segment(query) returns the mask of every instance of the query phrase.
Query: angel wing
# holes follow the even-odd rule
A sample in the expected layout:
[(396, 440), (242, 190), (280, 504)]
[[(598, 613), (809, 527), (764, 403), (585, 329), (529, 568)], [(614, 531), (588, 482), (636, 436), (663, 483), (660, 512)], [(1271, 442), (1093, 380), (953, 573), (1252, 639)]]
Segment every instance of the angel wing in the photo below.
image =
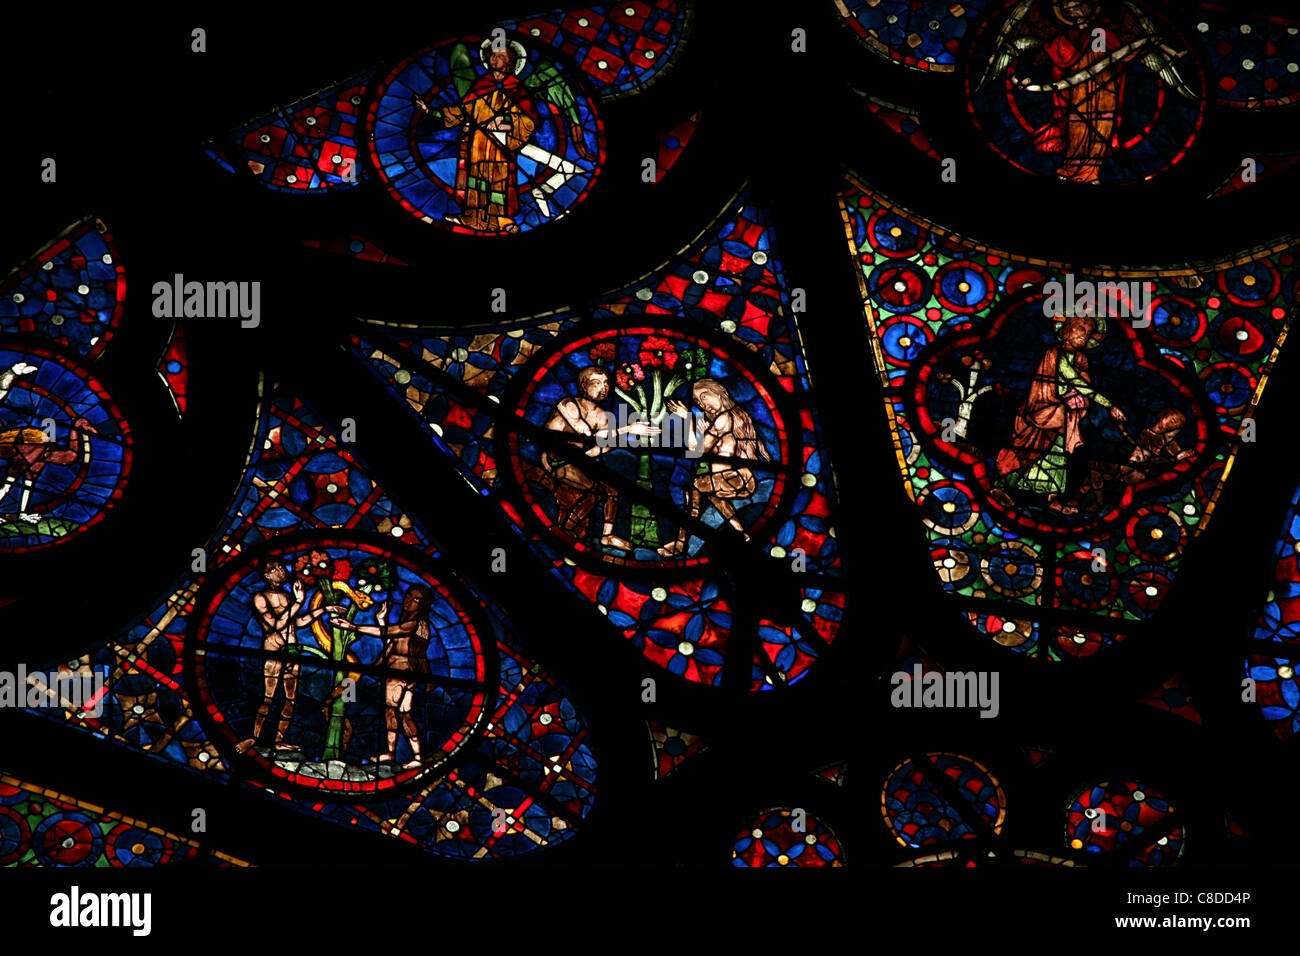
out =
[(550, 104), (574, 126), (580, 126), (580, 121), (576, 99), (571, 88), (555, 66), (549, 63), (542, 63), (524, 79), (525, 84), (535, 96)]
[(1003, 23), (996, 40), (993, 54), (974, 89), (975, 93), (982, 89), (994, 78), (1002, 74), (1011, 63), (1027, 51), (1041, 46), (1043, 40), (1029, 33), (1015, 34), (1033, 5), (1034, 0), (1021, 0), (1012, 10)]
[(1125, 2), (1125, 9), (1136, 25), (1142, 36), (1149, 37), (1151, 41), (1139, 62), (1157, 74), (1160, 78), (1180, 95), (1191, 100), (1199, 99), (1199, 95), (1189, 87), (1179, 71), (1175, 61), (1185, 55), (1187, 51), (1176, 51), (1162, 43), (1156, 26), (1140, 9), (1130, 2)]
[(463, 99), (475, 80), (475, 71), (469, 49), (465, 43), (458, 43), (453, 47), (450, 57), (450, 67), (451, 77), (459, 98)]

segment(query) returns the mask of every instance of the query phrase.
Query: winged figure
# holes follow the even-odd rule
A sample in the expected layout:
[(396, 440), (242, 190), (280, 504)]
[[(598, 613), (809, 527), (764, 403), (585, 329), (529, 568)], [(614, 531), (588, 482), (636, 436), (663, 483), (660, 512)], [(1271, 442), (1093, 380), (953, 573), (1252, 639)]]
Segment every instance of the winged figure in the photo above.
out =
[(1052, 102), (1051, 120), (1033, 131), (1035, 149), (1062, 157), (1056, 174), (1065, 181), (1097, 183), (1105, 157), (1120, 146), (1119, 132), (1125, 109), (1125, 75), (1135, 62), (1147, 68), (1177, 95), (1193, 101), (1200, 95), (1188, 82), (1178, 63), (1189, 51), (1171, 46), (1148, 16), (1132, 0), (1124, 0), (1117, 18), (1102, 17), (1099, 3), (1080, 0), (1045, 3), (1040, 0), (1022, 0), (1013, 7), (1000, 28), (992, 52), (973, 89), (978, 92), (1001, 77), (1012, 90), (1049, 95)]

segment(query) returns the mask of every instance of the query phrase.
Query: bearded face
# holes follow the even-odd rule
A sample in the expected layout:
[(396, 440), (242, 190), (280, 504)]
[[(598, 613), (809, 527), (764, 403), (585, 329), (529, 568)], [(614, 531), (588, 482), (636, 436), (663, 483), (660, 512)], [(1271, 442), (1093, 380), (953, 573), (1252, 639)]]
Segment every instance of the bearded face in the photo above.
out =
[(602, 374), (598, 375), (592, 375), (588, 380), (585, 390), (586, 397), (592, 401), (597, 402), (601, 402), (605, 400), (609, 393), (609, 381), (607, 376)]

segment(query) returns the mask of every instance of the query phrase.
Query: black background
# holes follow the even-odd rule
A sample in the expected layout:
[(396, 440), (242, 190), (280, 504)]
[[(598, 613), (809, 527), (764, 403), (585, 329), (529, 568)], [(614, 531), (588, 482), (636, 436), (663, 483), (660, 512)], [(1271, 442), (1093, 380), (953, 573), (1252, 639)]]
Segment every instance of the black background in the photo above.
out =
[[(157, 601), (219, 524), (240, 475), (254, 427), (258, 372), (302, 394), (328, 418), (357, 420), (357, 453), (389, 493), (428, 526), (455, 566), (510, 613), (524, 646), (564, 685), (587, 719), (599, 765), (596, 807), (577, 838), (504, 867), (727, 866), (733, 837), (761, 809), (802, 805), (837, 831), (851, 865), (888, 865), (908, 858), (881, 821), (879, 789), (891, 767), (914, 752), (954, 750), (977, 757), (1004, 784), (1010, 808), (1002, 838), (971, 841), (969, 850), (1025, 848), (1065, 855), (1063, 807), (1080, 786), (1105, 778), (1140, 778), (1174, 799), (1188, 834), (1183, 866), (1272, 865), (1293, 855), (1298, 837), (1289, 817), (1296, 756), (1239, 697), (1252, 611), (1269, 588), (1270, 552), (1299, 473), (1293, 452), (1300, 373), (1286, 347), (1257, 414), (1258, 443), (1244, 446), (1209, 526), (1187, 553), (1171, 593), (1150, 627), (1121, 646), (1081, 661), (1031, 662), (977, 636), (939, 595), (916, 514), (902, 490), (870, 357), (858, 287), (835, 196), (849, 168), (895, 201), (962, 234), (1004, 249), (1071, 262), (1146, 265), (1210, 259), (1295, 232), (1300, 173), (1287, 172), (1223, 199), (1204, 199), (1248, 154), (1300, 148), (1293, 112), (1210, 110), (1187, 160), (1148, 184), (1084, 189), (1018, 174), (978, 140), (963, 111), (957, 74), (923, 74), (895, 67), (862, 47), (828, 3), (700, 3), (679, 61), (647, 92), (601, 105), (609, 158), (589, 198), (558, 223), (509, 239), (458, 236), (416, 221), (375, 182), (339, 195), (286, 198), (218, 169), (200, 145), (275, 106), (446, 37), (489, 30), (494, 19), (539, 12), (535, 3), (369, 5), (227, 6), (126, 17), (113, 8), (45, 8), (56, 29), (5, 31), (7, 145), (0, 152), (0, 262), (17, 264), (72, 221), (91, 212), (105, 221), (122, 251), (128, 292), (125, 322), (95, 369), (132, 424), (137, 458), (125, 498), (97, 528), (54, 549), (0, 558), (0, 593), (21, 599), (0, 612), (0, 667), (53, 662), (101, 645)], [(850, 607), (837, 643), (806, 679), (780, 693), (694, 686), (652, 666), (589, 605), (562, 590), (342, 345), (357, 317), (465, 326), (488, 321), (491, 289), (507, 288), (509, 319), (580, 303), (652, 271), (705, 228), (743, 184), (769, 210), (788, 284), (806, 289), (809, 310), (799, 318), (841, 500), (836, 529), (845, 560)], [(460, 864), (299, 814), (250, 789), (225, 785), (39, 717), (0, 711), (0, 770), (185, 834), (194, 806), (209, 814), (204, 844), (265, 866), (412, 865), (456, 871)], [(262, 326), (243, 330), (237, 320), (189, 320), (190, 413), (178, 424), (154, 368), (170, 324), (151, 315), (149, 289), (177, 272), (194, 279), (262, 281)], [(890, 709), (888, 665), (906, 634), (947, 668), (1001, 672), (1000, 716)], [(867, 113), (853, 87), (920, 110), (938, 151), (959, 160), (955, 184)], [(660, 783), (652, 780), (647, 718), (708, 736), (711, 748)], [(661, 134), (701, 108), (702, 127), (662, 184), (643, 184), (640, 165)], [(1190, 681), (1205, 725), (1197, 727), (1134, 701), (1179, 672)], [(300, 245), (304, 238), (347, 238), (358, 232), (411, 263), (408, 269), (349, 260)], [(831, 760), (849, 761), (848, 785), (838, 789), (810, 773)], [(1247, 825), (1251, 839), (1227, 842), (1225, 813)], [(507, 549), (509, 573), (487, 573), (493, 547)], [(1020, 749), (1031, 744), (1055, 751), (1037, 770)], [(207, 30), (207, 53), (190, 52), (192, 27)], [(57, 158), (57, 183), (39, 181), (44, 157)], [(658, 702), (641, 703), (644, 676), (657, 678)], [(807, 30), (807, 53), (790, 51), (794, 27)], [(1170, 14), (1190, 36), (1195, 16)]]

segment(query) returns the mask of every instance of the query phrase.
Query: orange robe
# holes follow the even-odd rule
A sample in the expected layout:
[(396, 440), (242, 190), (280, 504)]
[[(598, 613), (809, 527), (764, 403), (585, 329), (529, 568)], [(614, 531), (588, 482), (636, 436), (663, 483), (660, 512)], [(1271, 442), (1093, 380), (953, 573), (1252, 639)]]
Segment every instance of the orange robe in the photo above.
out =
[[(469, 129), (461, 143), (456, 189), (463, 211), (458, 217), (462, 225), (481, 231), (496, 232), (513, 223), (518, 209), (515, 155), (530, 139), (537, 123), (524, 84), (512, 75), (498, 83), (490, 73), (477, 80), (460, 103), (441, 110), (445, 126), (468, 125)], [(504, 144), (486, 128), (495, 117), (508, 123)]]
[[(1103, 161), (1114, 147), (1122, 95), (1123, 77), (1118, 63), (1097, 74), (1053, 95), (1054, 116), (1051, 124), (1036, 132), (1036, 145), (1045, 152), (1062, 152), (1064, 161), (1056, 172), (1065, 181), (1092, 182), (1098, 179)], [(1052, 63), (1052, 79), (1056, 81), (1087, 68), (1123, 45), (1115, 34), (1105, 30), (1105, 52), (1093, 51), (1091, 31), (1070, 30), (1054, 39), (1044, 47)]]

